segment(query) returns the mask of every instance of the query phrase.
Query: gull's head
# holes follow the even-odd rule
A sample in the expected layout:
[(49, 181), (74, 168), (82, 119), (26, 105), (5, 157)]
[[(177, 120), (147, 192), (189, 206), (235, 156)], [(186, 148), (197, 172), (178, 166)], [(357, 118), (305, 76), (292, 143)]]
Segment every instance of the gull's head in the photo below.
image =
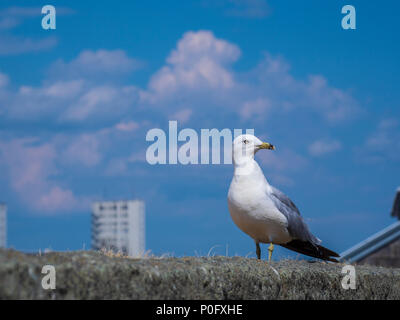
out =
[(233, 142), (232, 150), (233, 154), (233, 159), (234, 163), (238, 163), (244, 160), (249, 159), (253, 159), (256, 152), (263, 149), (275, 150), (275, 147), (271, 144), (267, 142), (263, 142), (259, 139), (253, 135), (245, 134), (246, 135), (241, 135), (235, 138)]

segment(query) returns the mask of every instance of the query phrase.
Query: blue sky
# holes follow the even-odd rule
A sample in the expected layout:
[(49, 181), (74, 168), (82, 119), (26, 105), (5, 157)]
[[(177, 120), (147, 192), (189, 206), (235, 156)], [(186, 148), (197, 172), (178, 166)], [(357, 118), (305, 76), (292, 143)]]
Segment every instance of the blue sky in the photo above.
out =
[[(254, 254), (254, 243), (231, 222), (225, 199), (233, 170), (232, 165), (149, 165), (145, 160), (147, 130), (154, 128), (167, 129), (169, 120), (177, 120), (179, 129), (254, 128), (256, 135), (275, 144), (278, 150), (256, 156), (270, 182), (290, 196), (297, 205), (314, 233), (329, 247), (340, 252), (394, 221), (389, 216), (395, 190), (400, 184), (400, 64), (400, 23), (395, 15), (400, 6), (396, 1), (367, 2), (355, 1), (349, 2), (356, 8), (357, 30), (341, 29), (341, 9), (348, 1), (311, 1), (299, 2), (253, 0), (104, 2), (93, 3), (89, 1), (51, 1), (57, 11), (57, 30), (42, 30), (41, 2), (35, 1), (4, 1), (0, 8), (0, 200), (8, 204), (8, 245), (17, 249), (29, 251), (47, 248), (55, 250), (72, 250), (90, 247), (90, 202), (94, 200), (138, 197), (146, 202), (146, 247), (155, 254), (206, 255), (212, 247), (215, 254)], [(276, 257), (289, 256), (289, 251), (280, 248)]]

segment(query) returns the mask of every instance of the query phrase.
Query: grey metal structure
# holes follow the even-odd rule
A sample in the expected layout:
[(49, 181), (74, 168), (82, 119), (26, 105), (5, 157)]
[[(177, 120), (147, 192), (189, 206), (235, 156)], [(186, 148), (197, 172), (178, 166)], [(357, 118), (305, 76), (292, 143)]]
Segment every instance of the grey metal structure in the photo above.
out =
[(391, 214), (392, 217), (397, 217), (400, 221), (400, 186), (397, 190), (396, 195), (394, 200), (392, 209)]
[(391, 212), (391, 217), (397, 217), (399, 220), (361, 242), (350, 248), (341, 254), (340, 261), (344, 261), (352, 263), (367, 264), (389, 267), (400, 267), (400, 188), (398, 188), (396, 193)]
[(400, 238), (400, 220), (399, 222), (394, 223), (386, 228), (371, 236), (365, 240), (347, 250), (341, 254), (340, 261), (358, 262), (375, 252), (392, 243)]

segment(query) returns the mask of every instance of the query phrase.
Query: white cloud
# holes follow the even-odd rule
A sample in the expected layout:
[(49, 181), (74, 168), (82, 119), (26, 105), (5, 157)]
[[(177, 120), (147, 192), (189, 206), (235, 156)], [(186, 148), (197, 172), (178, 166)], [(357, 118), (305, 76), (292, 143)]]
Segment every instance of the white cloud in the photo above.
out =
[(146, 150), (139, 150), (141, 151), (137, 151), (131, 154), (128, 159), (128, 162), (146, 162)]
[(225, 13), (230, 16), (242, 17), (249, 18), (264, 18), (269, 14), (270, 10), (268, 5), (265, 0), (229, 0), (227, 3), (229, 7), (225, 9)]
[(298, 172), (308, 166), (309, 162), (305, 157), (292, 150), (288, 148), (282, 148), (282, 149), (278, 147), (276, 151), (263, 152), (259, 152), (256, 154), (256, 158), (262, 166), (268, 179), (271, 179), (270, 183), (282, 186), (291, 186), (295, 185), (295, 181), (290, 177), (294, 172)]
[(172, 65), (178, 65), (190, 67), (195, 62), (204, 58), (217, 62), (222, 65), (236, 61), (239, 57), (241, 53), (239, 48), (236, 45), (232, 44), (225, 40), (221, 39), (217, 39), (211, 31), (202, 31), (194, 32), (190, 31), (185, 33), (182, 38), (178, 41), (177, 48), (173, 50), (169, 57), (167, 58), (167, 62)]
[[(24, 20), (35, 18), (40, 18), (42, 15), (41, 11), (43, 7), (23, 7), (13, 6), (0, 10), (0, 30), (8, 30), (14, 28), (23, 23)], [(56, 15), (67, 15), (75, 13), (72, 9), (64, 7), (57, 6), (56, 11)]]
[(254, 84), (251, 93), (260, 97), (267, 98), (274, 109), (270, 111), (286, 112), (286, 113), (295, 111), (306, 112), (313, 112), (321, 115), (327, 121), (333, 124), (346, 120), (350, 118), (360, 110), (359, 106), (356, 100), (342, 90), (329, 86), (327, 81), (322, 75), (309, 75), (305, 80), (296, 78), (290, 74), (290, 65), (280, 57), (273, 57), (267, 53), (264, 59), (250, 75)]
[(16, 37), (8, 35), (0, 35), (0, 55), (13, 55), (31, 52), (38, 52), (50, 49), (57, 45), (58, 41), (56, 37), (52, 36), (47, 37), (39, 39)]
[(225, 66), (237, 60), (240, 55), (240, 49), (235, 45), (224, 40), (215, 38), (212, 32), (208, 31), (186, 32), (179, 41), (175, 50), (173, 50), (167, 59), (167, 65), (161, 68), (151, 79), (149, 85), (149, 92), (143, 93), (143, 98), (155, 102), (175, 95), (176, 92), (182, 90), (197, 91), (207, 89), (216, 90), (230, 88), (234, 85), (233, 75)]
[(19, 22), (16, 18), (12, 17), (4, 17), (0, 18), (0, 30), (6, 30), (11, 29), (15, 27), (19, 24)]
[(396, 162), (400, 161), (400, 124), (398, 120), (394, 118), (387, 118), (379, 121), (376, 128), (366, 139), (364, 145), (360, 148), (356, 148), (355, 150), (357, 158), (365, 162), (372, 163), (382, 162), (388, 160)]
[(313, 156), (323, 156), (323, 155), (335, 152), (341, 149), (342, 145), (340, 141), (336, 140), (317, 140), (310, 144), (308, 148), (309, 153)]
[(7, 86), (9, 82), (9, 77), (5, 74), (0, 72), (0, 89)]
[(244, 102), (242, 109), (239, 111), (241, 115), (244, 119), (257, 118), (265, 119), (267, 115), (268, 111), (268, 109), (272, 107), (271, 102), (266, 98), (257, 98), (259, 99)]
[(297, 171), (305, 167), (308, 163), (307, 159), (301, 155), (292, 150), (287, 148), (283, 148), (272, 152), (258, 152), (256, 157), (260, 159), (260, 162), (269, 168), (282, 173)]
[(53, 144), (47, 143), (38, 143), (37, 139), (16, 139), (6, 142), (0, 141), (0, 162), (1, 166), (5, 167), (13, 189), (28, 206), (36, 211), (43, 213), (49, 213), (57, 211), (72, 211), (81, 209), (88, 203), (80, 199), (76, 198), (71, 190), (63, 188), (52, 181), (57, 172), (55, 161), (56, 159), (56, 150)]
[[(183, 122), (191, 122), (193, 111), (198, 116), (214, 109), (251, 121), (262, 121), (272, 114), (288, 115), (296, 112), (317, 114), (331, 124), (347, 120), (359, 110), (358, 103), (348, 94), (340, 89), (331, 87), (322, 75), (310, 75), (305, 80), (296, 78), (290, 74), (290, 66), (283, 58), (267, 55), (252, 71), (245, 73), (237, 73), (230, 67), (241, 55), (239, 47), (225, 40), (216, 38), (211, 31), (186, 32), (166, 59), (167, 63), (151, 76), (147, 89), (140, 89), (132, 85), (122, 85), (112, 81), (112, 77), (104, 76), (90, 77), (95, 74), (104, 73), (117, 76), (126, 71), (135, 69), (136, 60), (129, 57), (121, 50), (108, 51), (104, 50), (91, 51), (84, 50), (74, 59), (68, 63), (60, 61), (51, 67), (53, 79), (44, 81), (41, 86), (33, 87), (24, 85), (14, 92), (12, 86), (0, 98), (8, 108), (4, 113), (15, 119), (41, 119), (46, 118), (58, 122), (80, 122), (88, 120), (100, 121), (125, 118), (141, 108), (149, 112), (162, 109), (164, 118), (178, 117)], [(64, 72), (53, 72), (58, 69)]]
[(366, 143), (366, 147), (370, 148), (373, 150), (377, 150), (381, 151), (387, 148), (399, 145), (399, 143), (393, 143), (398, 139), (396, 139), (399, 135), (396, 129), (398, 129), (399, 125), (398, 121), (395, 119), (384, 119), (379, 122), (376, 130), (371, 136), (367, 138)]
[(0, 30), (8, 30), (14, 28), (22, 23), (24, 19), (36, 17), (40, 17), (41, 13), (41, 8), (37, 7), (10, 7), (0, 11)]
[(126, 122), (120, 122), (115, 125), (115, 128), (120, 131), (130, 132), (134, 131), (139, 128), (140, 125), (137, 122), (133, 121), (128, 121)]
[(63, 152), (63, 160), (71, 163), (80, 164), (86, 166), (93, 166), (99, 163), (102, 157), (102, 156), (99, 150), (100, 144), (99, 137), (95, 134), (82, 134), (72, 140), (67, 146)]
[[(145, 129), (146, 118), (161, 124), (170, 119), (191, 125), (205, 123), (217, 126), (223, 123), (224, 127), (235, 117), (245, 120), (251, 125), (259, 121), (269, 120), (272, 114), (293, 117), (310, 113), (325, 121), (334, 123), (347, 120), (358, 107), (357, 102), (343, 90), (330, 86), (324, 77), (311, 75), (302, 79), (292, 76), (289, 64), (283, 58), (267, 55), (254, 69), (247, 72), (236, 72), (231, 67), (239, 58), (241, 53), (238, 46), (215, 36), (210, 31), (186, 32), (166, 59), (165, 65), (152, 75), (146, 88), (140, 89), (133, 85), (121, 84), (119, 77), (127, 70), (134, 70), (136, 60), (129, 57), (121, 50), (107, 51), (103, 50), (93, 51), (85, 50), (69, 62), (60, 61), (52, 66), (51, 77), (46, 79), (38, 86), (23, 85), (16, 89), (9, 83), (8, 76), (0, 73), (0, 103), (2, 115), (6, 120), (55, 125), (71, 125), (72, 131), (43, 138), (44, 142), (16, 139), (10, 139), (0, 145), (0, 149), (8, 150), (8, 154), (1, 152), (1, 161), (10, 175), (11, 188), (36, 210), (50, 211), (65, 210), (77, 210), (87, 198), (75, 195), (73, 190), (58, 180), (58, 173), (72, 170), (89, 171), (95, 167), (110, 175), (126, 174), (134, 166), (145, 161), (144, 136), (138, 138), (138, 128)], [(309, 163), (304, 157), (288, 149), (279, 150), (263, 155), (257, 155), (265, 165), (275, 171), (274, 179), (282, 184), (290, 185), (294, 182), (286, 176), (287, 172), (299, 170)], [(315, 155), (334, 151), (322, 145), (323, 140), (310, 149)], [(66, 72), (53, 73), (58, 68)]]
[(60, 117), (62, 109), (67, 108), (71, 105), (74, 105), (76, 100), (84, 93), (86, 86), (85, 82), (81, 80), (75, 80), (71, 81), (59, 81), (38, 87), (22, 86), (16, 91), (9, 90), (6, 99), (7, 103), (8, 117), (15, 119), (27, 119), (34, 120), (51, 116), (56, 119)]
[(97, 77), (102, 74), (111, 75), (119, 75), (131, 72), (139, 68), (141, 64), (138, 60), (128, 57), (125, 51), (117, 49), (118, 50), (107, 50), (101, 49), (96, 51), (89, 50), (85, 50), (80, 53), (77, 58), (76, 58), (70, 62), (65, 62), (61, 60), (56, 61), (50, 68), (50, 74), (57, 78), (63, 77), (64, 78), (74, 78), (89, 77), (93, 76)]
[(256, 19), (260, 19), (264, 18), (270, 14), (270, 9), (266, 0), (202, 0), (201, 4), (211, 9), (220, 9), (224, 15), (231, 17), (241, 18)]
[(189, 121), (193, 112), (193, 110), (186, 108), (181, 110), (180, 110), (175, 113), (171, 115), (170, 120), (176, 120), (180, 123), (183, 124)]
[[(43, 37), (37, 38), (31, 38), (23, 36), (17, 36), (11, 33), (13, 29), (21, 25), (26, 21), (30, 19), (37, 19), (39, 24), (42, 16), (41, 7), (24, 7), (14, 6), (0, 10), (0, 55), (14, 55), (35, 52), (39, 52), (51, 49), (57, 45), (58, 41), (57, 37), (53, 36), (49, 36), (43, 32)], [(75, 12), (69, 8), (57, 6), (56, 10), (57, 16), (68, 15)]]
[(76, 80), (74, 81), (60, 81), (53, 83), (49, 85), (45, 85), (41, 87), (35, 87), (22, 85), (19, 89), (18, 94), (24, 95), (29, 97), (27, 98), (32, 98), (37, 95), (40, 98), (52, 97), (61, 98), (72, 96), (76, 95), (80, 90), (84, 82), (80, 80)]
[(13, 6), (0, 10), (0, 17), (36, 17), (41, 15), (41, 7), (23, 7)]
[(123, 158), (115, 158), (111, 160), (110, 161), (104, 171), (105, 175), (110, 176), (118, 176), (126, 174), (127, 170), (127, 160)]
[(78, 200), (72, 192), (71, 190), (65, 189), (58, 186), (54, 186), (46, 193), (40, 195), (35, 204), (38, 210), (43, 210), (46, 212), (52, 212), (63, 211), (76, 210), (80, 209), (82, 210), (86, 210), (90, 208), (88, 200), (84, 200), (82, 199)]
[(118, 98), (118, 94), (117, 89), (107, 86), (98, 86), (100, 87), (91, 88), (86, 92), (78, 99), (77, 103), (68, 108), (64, 114), (64, 118), (72, 120), (83, 120), (87, 119), (90, 114), (96, 113), (98, 109), (111, 108), (114, 101)]
[(86, 120), (93, 120), (116, 119), (128, 113), (138, 98), (138, 89), (132, 86), (125, 86), (93, 84), (88, 80), (78, 80), (58, 81), (38, 87), (22, 86), (15, 92), (9, 90), (1, 99), (8, 102), (4, 103), (9, 118), (18, 119), (29, 119), (34, 121), (38, 119), (50, 118), (55, 122), (80, 122)]
[[(81, 122), (85, 120), (96, 121), (107, 121), (120, 119), (121, 116), (127, 116), (138, 101), (139, 91), (135, 86), (116, 84), (109, 76), (131, 71), (136, 67), (135, 60), (128, 57), (124, 51), (120, 50), (108, 51), (104, 50), (92, 51), (86, 50), (69, 63), (50, 68), (53, 78), (44, 80), (42, 85), (34, 87), (25, 84), (16, 89), (12, 85), (0, 93), (0, 104), (4, 107), (3, 113), (9, 118), (20, 120), (36, 121), (40, 119), (47, 119), (53, 122)], [(0, 89), (5, 87), (8, 82), (8, 76), (0, 73)], [(53, 72), (57, 69), (61, 72)], [(97, 77), (91, 78), (92, 74)]]
[(189, 108), (198, 110), (218, 108), (240, 116), (245, 120), (265, 120), (269, 114), (287, 114), (295, 112), (310, 113), (317, 113), (326, 121), (332, 124), (339, 123), (347, 120), (359, 112), (360, 108), (357, 102), (351, 95), (340, 89), (330, 86), (326, 78), (320, 75), (309, 75), (304, 79), (295, 78), (290, 72), (290, 65), (281, 57), (274, 57), (269, 54), (250, 72), (240, 73), (233, 71), (231, 66), (241, 55), (240, 49), (235, 45), (225, 40), (216, 38), (212, 32), (204, 31), (185, 33), (167, 59), (167, 63), (151, 77), (147, 90), (142, 90), (140, 94), (141, 102), (153, 106), (177, 113), (180, 109)]

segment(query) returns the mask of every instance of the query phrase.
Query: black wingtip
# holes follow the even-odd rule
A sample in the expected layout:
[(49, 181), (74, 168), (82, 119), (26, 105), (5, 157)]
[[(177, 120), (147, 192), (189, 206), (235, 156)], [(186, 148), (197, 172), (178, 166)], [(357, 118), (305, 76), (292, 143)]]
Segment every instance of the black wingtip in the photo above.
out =
[(340, 255), (335, 252), (320, 245), (315, 245), (308, 241), (292, 240), (291, 242), (284, 244), (280, 245), (292, 251), (298, 252), (305, 255), (327, 261), (338, 263), (339, 261), (333, 257), (340, 257)]
[(341, 256), (337, 253), (331, 250), (320, 245), (317, 246), (319, 250), (323, 253), (323, 255), (334, 257), (339, 257)]

